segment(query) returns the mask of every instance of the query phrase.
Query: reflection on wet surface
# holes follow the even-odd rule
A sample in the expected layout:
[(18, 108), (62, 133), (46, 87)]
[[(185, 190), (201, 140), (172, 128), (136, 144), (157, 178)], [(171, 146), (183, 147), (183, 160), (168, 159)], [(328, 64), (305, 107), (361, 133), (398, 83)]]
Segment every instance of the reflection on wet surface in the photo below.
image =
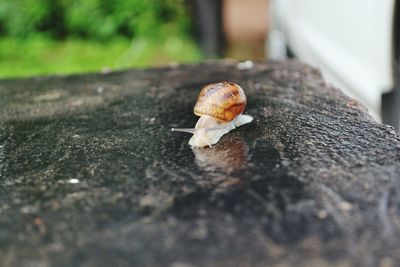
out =
[(248, 151), (248, 147), (239, 135), (231, 133), (228, 137), (224, 138), (216, 145), (210, 148), (191, 148), (195, 156), (195, 162), (200, 168), (206, 172), (220, 172), (222, 171), (229, 174), (234, 172), (245, 168), (247, 164)]

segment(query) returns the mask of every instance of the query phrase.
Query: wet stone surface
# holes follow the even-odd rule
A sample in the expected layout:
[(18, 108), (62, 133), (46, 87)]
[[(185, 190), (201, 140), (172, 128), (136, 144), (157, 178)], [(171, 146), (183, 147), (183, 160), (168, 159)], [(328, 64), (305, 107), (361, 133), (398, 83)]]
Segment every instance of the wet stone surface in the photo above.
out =
[[(232, 62), (211, 62), (198, 65), (61, 77), (50, 77), (0, 81), (0, 266), (169, 266), (173, 267), (226, 266), (396, 266), (400, 259), (400, 140), (391, 127), (376, 123), (358, 103), (324, 82), (317, 71), (295, 61), (277, 63), (263, 63), (245, 66)], [(224, 80), (232, 81), (242, 85), (248, 96), (248, 105), (245, 113), (255, 117), (255, 121), (231, 132), (211, 149), (191, 149), (188, 144), (189, 134), (169, 132), (171, 127), (193, 127), (197, 119), (192, 112), (197, 95), (204, 85)]]

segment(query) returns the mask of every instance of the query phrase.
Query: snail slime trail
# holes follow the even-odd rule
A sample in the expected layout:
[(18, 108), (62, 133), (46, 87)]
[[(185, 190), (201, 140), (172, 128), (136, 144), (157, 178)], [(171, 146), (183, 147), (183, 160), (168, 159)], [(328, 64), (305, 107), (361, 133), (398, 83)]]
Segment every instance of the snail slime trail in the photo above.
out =
[(220, 82), (218, 83), (210, 84), (206, 86), (201, 90), (194, 108), (194, 114), (200, 117), (194, 128), (173, 128), (170, 130), (175, 131), (184, 132), (194, 134), (189, 141), (190, 146), (201, 148), (209, 146), (210, 147), (218, 142), (222, 136), (235, 128), (245, 124), (249, 123), (254, 119), (251, 116), (242, 114), (245, 108), (247, 101), (244, 91), (239, 85), (231, 82)]

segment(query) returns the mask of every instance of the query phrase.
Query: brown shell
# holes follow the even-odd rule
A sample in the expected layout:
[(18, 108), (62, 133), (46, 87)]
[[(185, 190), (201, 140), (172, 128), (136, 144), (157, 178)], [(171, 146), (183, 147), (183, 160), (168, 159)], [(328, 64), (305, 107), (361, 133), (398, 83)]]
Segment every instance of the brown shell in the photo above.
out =
[(238, 85), (234, 83), (230, 82), (219, 82), (221, 83), (210, 84), (204, 87), (201, 91), (198, 98), (194, 108), (194, 112), (196, 116), (208, 115), (214, 117), (220, 121), (227, 122), (231, 121), (237, 116), (241, 114), (244, 110), (247, 102), (246, 97), (242, 88)]

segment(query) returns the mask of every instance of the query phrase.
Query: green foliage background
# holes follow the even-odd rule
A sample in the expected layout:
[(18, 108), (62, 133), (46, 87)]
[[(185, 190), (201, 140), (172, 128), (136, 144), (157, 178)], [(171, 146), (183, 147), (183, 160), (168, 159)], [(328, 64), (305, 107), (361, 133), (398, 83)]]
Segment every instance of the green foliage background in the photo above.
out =
[(195, 61), (201, 58), (200, 54), (190, 35), (191, 29), (191, 22), (186, 3), (182, 0), (10, 0), (0, 0), (0, 77), (17, 76), (24, 76), (47, 73), (67, 73), (83, 71), (98, 70), (105, 66), (109, 67), (118, 68), (164, 64), (172, 60), (181, 61)]
[(68, 37), (76, 37), (88, 39), (105, 40), (115, 37), (140, 37), (157, 38), (164, 37), (168, 34), (187, 34), (189, 23), (184, 4), (182, 0), (111, 0), (0, 0), (0, 34), (20, 38), (25, 38), (39, 33), (57, 39)]

